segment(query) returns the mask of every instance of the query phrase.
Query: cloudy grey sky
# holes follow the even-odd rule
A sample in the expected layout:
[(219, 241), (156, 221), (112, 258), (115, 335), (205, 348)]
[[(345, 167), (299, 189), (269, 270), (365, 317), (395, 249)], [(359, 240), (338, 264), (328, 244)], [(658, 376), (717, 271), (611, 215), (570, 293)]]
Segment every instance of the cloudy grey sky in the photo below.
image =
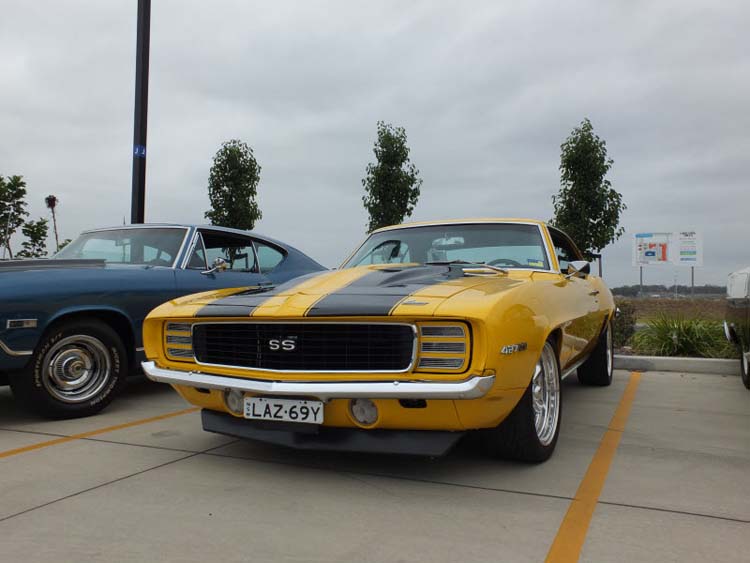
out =
[[(637, 231), (697, 229), (705, 238), (705, 267), (696, 271), (696, 283), (724, 283), (728, 272), (750, 264), (748, 216), (748, 156), (750, 152), (750, 6), (746, 1), (666, 2), (282, 2), (153, 0), (147, 191), (147, 221), (202, 222), (207, 205), (206, 180), (213, 155), (223, 140), (240, 137), (251, 145), (263, 169), (259, 197), (264, 216), (257, 230), (294, 244), (328, 266), (335, 266), (365, 234), (361, 179), (372, 154), (377, 119), (406, 127), (412, 158), (425, 182), (413, 219), (490, 216), (552, 217), (551, 195), (559, 188), (559, 145), (584, 116), (590, 118), (615, 162), (609, 177), (629, 207), (622, 219), (627, 235), (605, 250), (605, 277), (611, 285), (638, 283), (638, 270), (631, 265), (631, 236)], [(21, 174), (27, 178), (32, 215), (46, 216), (43, 199), (49, 192), (58, 195), (61, 236), (74, 237), (81, 229), (122, 223), (130, 204), (136, 1), (4, 1), (0, 28), (0, 175)], [(689, 270), (668, 267), (647, 269), (645, 283), (689, 283)]]

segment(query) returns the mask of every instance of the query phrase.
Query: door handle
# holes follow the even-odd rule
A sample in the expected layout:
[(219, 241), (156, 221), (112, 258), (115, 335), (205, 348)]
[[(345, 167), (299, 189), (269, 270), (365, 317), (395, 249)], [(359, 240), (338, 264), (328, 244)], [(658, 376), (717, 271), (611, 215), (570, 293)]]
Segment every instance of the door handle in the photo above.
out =
[(595, 296), (599, 294), (600, 293), (599, 290), (596, 290), (589, 292), (590, 297), (591, 296)]

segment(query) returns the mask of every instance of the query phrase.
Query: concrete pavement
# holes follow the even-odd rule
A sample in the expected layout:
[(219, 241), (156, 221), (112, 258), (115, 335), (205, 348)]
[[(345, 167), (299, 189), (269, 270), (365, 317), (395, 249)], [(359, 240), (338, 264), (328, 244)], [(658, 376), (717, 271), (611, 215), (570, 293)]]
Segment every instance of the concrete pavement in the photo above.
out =
[[(58, 422), (42, 420), (18, 411), (7, 389), (0, 390), (0, 561), (325, 561), (544, 561), (556, 539), (572, 524), (585, 538), (579, 549), (569, 548), (558, 560), (605, 561), (747, 561), (750, 557), (750, 395), (736, 377), (650, 372), (642, 374), (610, 464), (594, 471), (614, 414), (621, 407), (630, 372), (618, 371), (610, 388), (582, 388), (573, 377), (564, 382), (563, 425), (556, 452), (547, 463), (533, 466), (485, 459), (467, 444), (441, 459), (299, 452), (203, 433), (197, 412), (168, 416), (188, 407), (171, 389), (138, 379), (105, 413), (92, 418)], [(597, 471), (604, 480), (589, 525), (583, 527), (566, 516), (576, 497)], [(76, 436), (94, 430), (102, 433), (54, 444), (59, 436)]]

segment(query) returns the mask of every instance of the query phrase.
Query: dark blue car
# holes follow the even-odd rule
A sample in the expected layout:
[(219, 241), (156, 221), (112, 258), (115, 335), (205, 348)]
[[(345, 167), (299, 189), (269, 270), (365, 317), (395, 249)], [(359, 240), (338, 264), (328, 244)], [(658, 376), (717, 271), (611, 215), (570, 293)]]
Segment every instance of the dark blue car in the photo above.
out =
[(136, 369), (143, 357), (141, 328), (145, 316), (157, 305), (181, 295), (232, 287), (274, 285), (307, 273), (323, 270), (323, 266), (289, 245), (254, 233), (219, 227), (149, 224), (86, 231), (51, 259), (0, 261), (0, 383), (9, 383), (16, 398), (30, 408), (48, 417), (74, 417), (94, 414), (111, 402), (128, 374)]

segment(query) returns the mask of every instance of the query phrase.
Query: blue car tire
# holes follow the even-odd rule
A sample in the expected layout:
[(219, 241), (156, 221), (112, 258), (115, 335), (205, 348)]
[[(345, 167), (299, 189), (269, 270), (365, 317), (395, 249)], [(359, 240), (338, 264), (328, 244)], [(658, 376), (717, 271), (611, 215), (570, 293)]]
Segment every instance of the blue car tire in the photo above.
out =
[(68, 418), (88, 416), (98, 413), (114, 399), (124, 382), (128, 369), (128, 360), (122, 340), (110, 326), (94, 318), (81, 318), (58, 324), (50, 328), (41, 340), (26, 369), (10, 375), (10, 383), (15, 397), (32, 410), (44, 416), (54, 418)]

